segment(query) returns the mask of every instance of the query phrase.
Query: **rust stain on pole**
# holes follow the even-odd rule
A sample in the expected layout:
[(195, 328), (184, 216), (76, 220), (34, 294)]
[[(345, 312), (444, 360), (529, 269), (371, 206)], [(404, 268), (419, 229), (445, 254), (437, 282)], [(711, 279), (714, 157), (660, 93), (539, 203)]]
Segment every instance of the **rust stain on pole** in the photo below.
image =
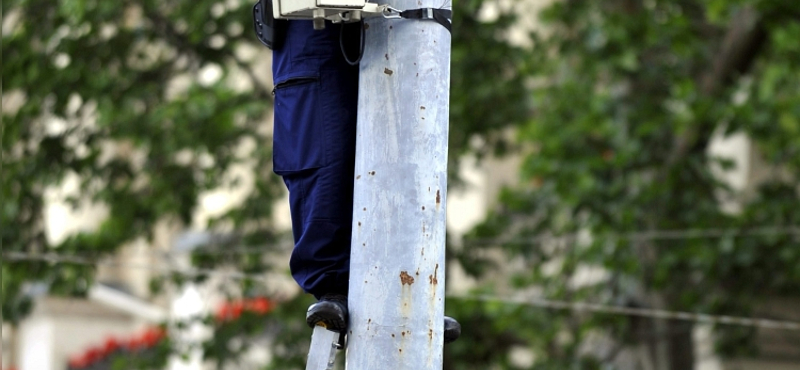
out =
[(438, 272), (439, 264), (436, 264), (435, 271), (433, 275), (429, 275), (429, 280), (431, 285), (435, 285), (438, 284)]
[(412, 276), (409, 275), (407, 271), (402, 271), (400, 274), (400, 278), (402, 286), (403, 285), (409, 285), (409, 286), (413, 284), (415, 280)]

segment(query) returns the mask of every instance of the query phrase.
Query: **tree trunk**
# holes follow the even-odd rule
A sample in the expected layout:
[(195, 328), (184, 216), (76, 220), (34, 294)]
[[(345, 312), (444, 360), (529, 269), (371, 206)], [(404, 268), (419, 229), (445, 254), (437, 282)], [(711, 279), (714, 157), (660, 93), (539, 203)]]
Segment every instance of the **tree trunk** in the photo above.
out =
[(680, 320), (670, 320), (666, 322), (668, 341), (669, 370), (688, 370), (694, 368), (695, 361), (693, 335), (693, 329), (694, 323), (690, 321)]

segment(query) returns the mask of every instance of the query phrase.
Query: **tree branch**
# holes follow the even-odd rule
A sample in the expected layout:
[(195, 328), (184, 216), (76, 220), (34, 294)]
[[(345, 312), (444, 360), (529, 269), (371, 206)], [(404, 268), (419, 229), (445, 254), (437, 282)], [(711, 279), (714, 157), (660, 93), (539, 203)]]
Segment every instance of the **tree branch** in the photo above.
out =
[[(744, 7), (732, 17), (729, 28), (723, 39), (718, 52), (712, 61), (708, 71), (699, 76), (698, 83), (702, 96), (709, 97), (718, 94), (720, 90), (734, 81), (736, 76), (747, 73), (766, 42), (767, 36), (761, 16), (751, 7)], [(699, 129), (688, 130), (685, 134), (676, 137), (672, 152), (667, 160), (667, 169), (684, 159), (688, 153), (704, 152), (716, 127), (716, 123), (699, 124)]]
[(759, 14), (752, 8), (746, 7), (735, 14), (731, 20), (731, 26), (724, 38), (720, 49), (712, 63), (712, 67), (710, 73), (705, 74), (701, 83), (703, 94), (712, 95), (728, 83), (732, 82), (734, 77), (747, 72), (765, 43), (767, 35), (765, 31)]
[[(168, 20), (158, 13), (148, 9), (143, 9), (144, 15), (153, 22), (157, 29), (159, 29), (166, 39), (170, 40), (172, 44), (176, 46), (179, 50), (196, 58), (201, 54), (195, 48), (185, 37), (176, 30)], [(239, 59), (235, 54), (222, 52), (222, 56), (230, 58), (235, 62), (238, 67), (243, 69), (246, 74), (251, 78), (257, 97), (265, 99), (271, 97), (271, 91), (260, 83), (254, 72), (247, 63)], [(216, 50), (206, 47), (202, 47), (203, 51), (211, 53)]]

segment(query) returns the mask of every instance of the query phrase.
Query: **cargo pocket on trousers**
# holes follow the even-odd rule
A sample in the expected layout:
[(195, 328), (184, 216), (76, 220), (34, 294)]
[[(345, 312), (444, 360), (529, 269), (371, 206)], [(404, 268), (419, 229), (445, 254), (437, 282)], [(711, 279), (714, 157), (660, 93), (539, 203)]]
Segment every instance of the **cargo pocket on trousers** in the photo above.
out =
[(287, 175), (298, 172), (325, 166), (326, 162), (326, 155), (325, 128), (323, 124), (320, 100), (320, 86), (319, 77), (315, 76), (295, 77), (279, 83), (275, 87), (275, 98), (273, 144), (273, 171), (279, 175)]

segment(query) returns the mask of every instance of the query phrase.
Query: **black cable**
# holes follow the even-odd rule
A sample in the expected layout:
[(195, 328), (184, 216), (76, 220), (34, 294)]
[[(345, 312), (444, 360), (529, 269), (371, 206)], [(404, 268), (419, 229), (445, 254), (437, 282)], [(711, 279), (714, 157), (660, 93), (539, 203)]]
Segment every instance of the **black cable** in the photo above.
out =
[(342, 24), (340, 30), (340, 47), (344, 58), (347, 63), (352, 66), (357, 66), (360, 62), (363, 56), (364, 49), (365, 45), (365, 37), (364, 28), (362, 22), (358, 22), (360, 30), (360, 44), (359, 48), (358, 57), (354, 62), (350, 60), (345, 49), (344, 40), (344, 29), (347, 24)]

